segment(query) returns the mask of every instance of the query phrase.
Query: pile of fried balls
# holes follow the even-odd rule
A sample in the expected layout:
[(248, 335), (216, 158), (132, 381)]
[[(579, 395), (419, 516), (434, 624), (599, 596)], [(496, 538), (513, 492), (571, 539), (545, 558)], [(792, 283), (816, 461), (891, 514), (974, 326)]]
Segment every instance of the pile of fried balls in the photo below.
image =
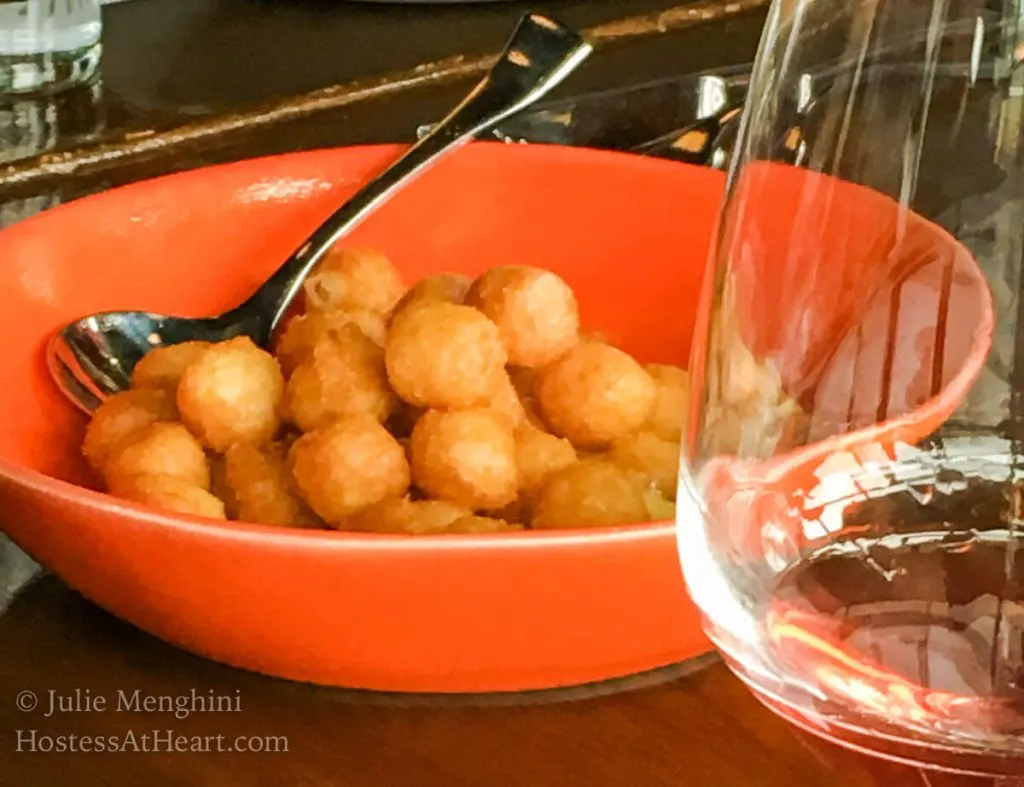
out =
[(244, 336), (217, 343), (189, 342), (151, 350), (134, 369), (130, 389), (105, 399), (87, 426), (82, 451), (107, 492), (122, 499), (180, 514), (274, 526), (408, 534), (495, 533), (525, 529), (580, 528), (633, 524), (672, 517), (689, 382), (686, 370), (668, 364), (642, 364), (598, 335), (581, 333), (578, 302), (571, 286), (550, 270), (525, 266), (494, 267), (474, 280), (451, 272), (428, 276), (407, 288), (394, 264), (378, 250), (334, 247), (305, 281), (301, 310), (286, 322), (269, 353)]

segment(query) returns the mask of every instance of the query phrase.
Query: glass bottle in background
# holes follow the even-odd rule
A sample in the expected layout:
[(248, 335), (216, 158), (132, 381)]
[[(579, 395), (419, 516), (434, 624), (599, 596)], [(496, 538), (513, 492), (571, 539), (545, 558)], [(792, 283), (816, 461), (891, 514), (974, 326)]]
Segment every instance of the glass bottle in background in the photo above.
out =
[(97, 73), (101, 52), (101, 0), (0, 0), (0, 95), (52, 92), (89, 81)]
[[(61, 146), (82, 144), (93, 139), (102, 131), (104, 123), (102, 82), (96, 80), (54, 95), (21, 98), (9, 97), (0, 101), (0, 169), (7, 163), (49, 152)], [(6, 198), (0, 185), (0, 229), (59, 204), (60, 196), (57, 188), (49, 193), (23, 198)]]

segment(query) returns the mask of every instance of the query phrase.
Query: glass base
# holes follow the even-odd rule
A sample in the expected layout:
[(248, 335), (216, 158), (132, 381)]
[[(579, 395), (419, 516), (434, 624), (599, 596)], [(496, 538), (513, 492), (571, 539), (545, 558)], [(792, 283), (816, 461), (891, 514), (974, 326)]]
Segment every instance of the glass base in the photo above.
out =
[(808, 713), (806, 708), (799, 708), (766, 690), (751, 679), (735, 661), (726, 657), (726, 662), (732, 672), (748, 686), (759, 701), (776, 714), (800, 729), (831, 743), (862, 754), (917, 768), (969, 776), (994, 778), (993, 787), (1024, 787), (1024, 756), (1005, 756), (981, 750), (938, 745), (934, 742), (918, 738), (908, 731), (893, 727), (888, 729), (874, 721), (830, 718)]
[(51, 94), (89, 81), (97, 74), (103, 45), (98, 42), (89, 46), (69, 51), (11, 55), (0, 54), (0, 97), (14, 95)]

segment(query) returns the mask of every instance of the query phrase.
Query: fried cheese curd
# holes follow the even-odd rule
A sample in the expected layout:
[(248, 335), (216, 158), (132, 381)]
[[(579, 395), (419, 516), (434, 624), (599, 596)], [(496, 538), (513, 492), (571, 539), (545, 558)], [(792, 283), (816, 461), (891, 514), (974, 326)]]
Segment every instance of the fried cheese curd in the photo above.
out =
[(610, 462), (589, 459), (574, 463), (553, 474), (544, 485), (533, 508), (531, 525), (538, 529), (569, 527), (592, 527), (611, 526), (646, 521), (649, 517), (643, 486), (627, 471)]
[(235, 518), (244, 522), (291, 527), (311, 528), (320, 526), (320, 521), (303, 500), (298, 490), (287, 461), (288, 448), (284, 442), (262, 446), (246, 443), (233, 443), (224, 456), (223, 466), (226, 504), (230, 503)]
[(455, 304), (462, 304), (472, 283), (470, 278), (459, 274), (449, 273), (443, 273), (426, 277), (409, 289), (406, 293), (398, 302), (393, 311), (392, 318), (411, 308), (424, 304), (443, 302)]
[(370, 310), (354, 310), (349, 312), (335, 311), (313, 311), (298, 315), (291, 320), (276, 342), (274, 352), (285, 375), (291, 375), (296, 368), (311, 355), (317, 344), (326, 337), (335, 336), (346, 333), (348, 328), (355, 327), (378, 346), (382, 346), (385, 339), (386, 327), (383, 316)]
[(411, 404), (427, 408), (462, 409), (484, 406), (495, 397), (506, 375), (507, 353), (496, 325), (479, 311), (469, 306), (437, 301), (424, 303), (401, 313), (393, 320), (385, 344), (385, 361), (388, 380), (397, 394)]
[(280, 426), (280, 407), (285, 387), (285, 380), (278, 361), (269, 353), (259, 348), (247, 337), (238, 337), (213, 345), (183, 371), (176, 392), (177, 405), (183, 422), (208, 449), (222, 454), (235, 442), (267, 442), (275, 436)]
[(306, 279), (303, 286), (307, 311), (339, 311), (348, 312), (365, 310), (384, 315), (390, 314), (399, 300), (406, 292), (400, 273), (394, 265), (382, 252), (372, 249), (356, 249), (336, 247), (328, 252)]
[(120, 489), (118, 497), (156, 509), (160, 509), (184, 515), (201, 517), (211, 519), (226, 519), (225, 503), (213, 494), (178, 477), (157, 475), (141, 475), (135, 476), (130, 486)]
[(312, 510), (330, 525), (339, 526), (348, 518), (385, 499), (405, 494), (409, 488), (410, 472), (404, 448), (374, 417), (363, 415), (337, 421), (300, 437), (289, 451), (291, 471), (297, 487)]
[(101, 474), (108, 459), (115, 454), (124, 441), (151, 424), (159, 422), (174, 422), (179, 418), (174, 394), (165, 390), (140, 388), (121, 392), (106, 399), (95, 412), (86, 429), (83, 446), (83, 453), (93, 470)]
[(395, 397), (388, 385), (385, 370), (383, 350), (354, 325), (345, 325), (338, 331), (320, 338), (307, 358), (295, 368), (287, 382), (284, 396), (283, 415), (303, 432), (311, 431), (340, 418), (358, 415), (368, 415), (382, 422), (386, 420), (395, 406)]
[(631, 471), (650, 481), (651, 485), (667, 499), (674, 501), (680, 462), (680, 444), (664, 439), (655, 432), (646, 431), (631, 434), (617, 441), (609, 453), (609, 459), (621, 468)]
[(305, 308), (285, 322), (269, 352), (243, 337), (216, 343), (190, 342), (152, 350), (136, 366), (129, 390), (106, 399), (89, 423), (81, 450), (109, 493), (141, 505), (187, 515), (289, 528), (319, 528), (409, 536), (509, 533), (526, 528), (586, 528), (640, 523), (671, 516), (689, 385), (687, 373), (677, 366), (642, 364), (592, 331), (582, 331), (577, 297), (567, 283), (551, 271), (529, 266), (494, 267), (475, 279), (454, 273), (437, 273), (406, 285), (388, 257), (377, 250), (336, 248), (326, 255), (303, 285)]
[(471, 285), (464, 302), (478, 309), (496, 325), (507, 348), (509, 363), (528, 368), (535, 368), (546, 365), (568, 352), (579, 341), (579, 314), (575, 295), (565, 281), (552, 272), (539, 268), (523, 266), (506, 266), (492, 269), (483, 274)]
[(627, 353), (605, 344), (594, 342), (585, 342), (579, 344), (564, 356), (541, 370), (535, 383), (535, 391), (541, 417), (554, 434), (568, 439), (575, 445), (585, 448), (595, 448), (605, 446), (639, 429), (651, 415), (657, 395), (656, 385), (650, 374)]
[(517, 497), (519, 484), (514, 431), (502, 416), (490, 410), (430, 410), (421, 417), (414, 428), (410, 440), (409, 453), (413, 482), (430, 497), (448, 500), (472, 510), (498, 510), (513, 503)]
[(409, 496), (387, 500), (369, 508), (347, 522), (348, 528), (357, 531), (420, 535), (451, 533), (473, 534), (478, 533), (508, 532), (522, 529), (521, 525), (511, 524), (501, 519), (473, 514), (469, 509), (444, 500), (413, 500)]
[(205, 353), (212, 345), (203, 341), (187, 341), (178, 344), (155, 348), (140, 359), (132, 371), (131, 388), (161, 388), (171, 391), (176, 391), (179, 382), (186, 368)]
[(689, 373), (679, 367), (662, 364), (649, 364), (644, 367), (655, 383), (655, 401), (644, 428), (653, 432), (665, 440), (679, 443), (685, 425), (689, 403)]
[(518, 471), (519, 493), (525, 502), (537, 493), (552, 474), (577, 462), (577, 453), (571, 442), (546, 432), (527, 422), (517, 430), (515, 438), (516, 446), (516, 463)]
[(151, 424), (133, 433), (107, 461), (103, 468), (102, 474), (108, 488), (115, 494), (131, 485), (135, 476), (156, 476), (175, 477), (194, 486), (208, 491), (210, 484), (210, 472), (206, 455), (202, 446), (186, 427), (178, 423), (161, 422)]

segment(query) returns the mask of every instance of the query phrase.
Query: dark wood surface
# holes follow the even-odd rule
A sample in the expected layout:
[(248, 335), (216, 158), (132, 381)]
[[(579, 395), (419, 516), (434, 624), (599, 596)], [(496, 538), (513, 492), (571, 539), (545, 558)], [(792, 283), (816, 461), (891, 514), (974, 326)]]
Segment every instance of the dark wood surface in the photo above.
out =
[[(481, 75), (487, 59), (431, 64), (435, 77), (410, 79), (408, 72), (385, 72), (365, 81), (334, 86), (311, 94), (289, 95), (287, 83), (279, 86), (280, 100), (267, 105), (237, 105), (232, 111), (198, 119), (182, 114), (171, 117), (166, 128), (154, 126), (140, 130), (115, 109), (120, 99), (107, 82), (61, 96), (58, 101), (20, 102), (19, 117), (37, 119), (32, 127), (23, 120), (21, 128), (2, 129), (4, 108), (0, 104), (0, 134), (21, 142), (21, 153), (0, 145), (0, 200), (42, 195), (63, 200), (138, 179), (240, 158), (311, 148), (411, 139), (418, 125), (437, 119), (452, 106)], [(565, 85), (561, 95), (608, 89), (689, 73), (749, 62), (755, 50), (764, 14), (754, 10), (729, 15), (712, 26), (688, 25), (657, 35), (626, 36), (605, 45)], [(510, 27), (487, 38), (491, 48), (500, 48)], [(133, 0), (144, 5), (165, 0)], [(715, 29), (715, 38), (709, 40), (708, 29)], [(705, 7), (715, 7), (716, 0), (709, 0)], [(762, 0), (743, 0), (752, 6)]]
[[(46, 101), (0, 102), (0, 192), (38, 159), (57, 160), (62, 175), (79, 174), (75, 163), (102, 148), (105, 162), (120, 167), (126, 159), (174, 158), (209, 146), (220, 147), (242, 141), (248, 131), (316, 117), (318, 127), (334, 128), (353, 108), (414, 91), (479, 77), (523, 13), (536, 9), (549, 13), (589, 35), (602, 51), (565, 87), (575, 91), (720, 65), (752, 56), (767, 0), (558, 0), (434, 6), (347, 3), (336, 0), (135, 0), (106, 7), (100, 84)], [(719, 44), (666, 34), (686, 31), (710, 20), (720, 20)], [(383, 133), (379, 125), (358, 120), (359, 128), (331, 138), (334, 145)], [(342, 110), (331, 122), (318, 116), (331, 109)], [(645, 42), (622, 53), (621, 43)]]
[[(262, 787), (266, 785), (364, 787), (603, 787), (681, 785), (697, 787), (994, 787), (997, 783), (922, 772), (873, 760), (800, 736), (758, 704), (716, 658), (608, 684), (560, 692), (515, 696), (447, 698), (381, 695), (293, 684), (240, 672), (183, 654), (106, 615), (51, 578), (41, 578), (22, 590), (0, 619), (0, 782), (15, 787), (136, 787)], [(120, 691), (130, 698), (137, 689), (141, 696), (225, 695), (237, 699), (237, 709), (195, 714), (179, 719), (168, 713), (116, 711)], [(82, 701), (105, 699), (106, 708), (49, 713), (49, 692), (71, 697), (78, 690)], [(253, 737), (276, 751), (217, 752), (216, 735), (230, 748), (239, 736)], [(209, 740), (210, 751), (166, 752), (170, 735)], [(113, 736), (130, 750), (111, 753), (72, 751)], [(69, 752), (41, 751), (50, 741), (64, 740)], [(40, 704), (30, 712), (18, 709), (31, 691)], [(147, 733), (162, 751), (142, 751)], [(1022, 787), (1006, 779), (999, 787)], [(136, 745), (122, 743), (134, 733)], [(7, 577), (18, 573), (8, 564)]]
[[(715, 657), (607, 684), (526, 696), (448, 697), (387, 696), (292, 684), (244, 673), (186, 655), (112, 618), (65, 588), (0, 535), (0, 787), (238, 787), (337, 785), (341, 787), (636, 787), (682, 785), (693, 787), (996, 787), (991, 781), (964, 779), (883, 763), (801, 736), (758, 704)], [(10, 166), (0, 172), (0, 226), (77, 196), (152, 175), (265, 153), (335, 144), (410, 138), (417, 124), (438, 117), (486, 62), (479, 57), (497, 48), (525, 4), (409, 8), (291, 0), (137, 0), (108, 7), (103, 86), (47, 105), (0, 106), (0, 155)], [(540, 4), (576, 25), (598, 26), (608, 46), (574, 89), (587, 89), (746, 61), (753, 52), (762, 17), (751, 3), (696, 4), (714, 23), (697, 26), (675, 3), (656, 0), (570, 0)], [(237, 697), (237, 710), (178, 717), (160, 712), (116, 712), (119, 694), (174, 698), (193, 692)], [(202, 738), (212, 751), (168, 752), (168, 734)], [(151, 748), (154, 730), (162, 751), (95, 752), (95, 739), (116, 737), (126, 748)], [(82, 711), (48, 714), (49, 694), (75, 696)], [(247, 735), (278, 751), (218, 752)], [(421, 73), (447, 76), (401, 82), (396, 75), (421, 63)], [(163, 147), (138, 145), (154, 137), (167, 141)], [(381, 90), (358, 93), (367, 79)], [(50, 745), (78, 751), (42, 751)]]
[[(295, 98), (301, 94), (456, 57), (472, 58), (499, 49), (516, 19), (527, 10), (543, 10), (579, 28), (589, 28), (627, 17), (655, 14), (681, 4), (678, 0), (558, 0), (537, 3), (511, 2), (439, 6), (350, 3), (334, 0), (134, 0), (104, 7), (104, 53), (101, 66), (104, 88), (95, 112), (103, 117), (103, 135), (168, 129), (190, 122)], [(78, 142), (72, 134), (59, 140), (62, 148)]]

